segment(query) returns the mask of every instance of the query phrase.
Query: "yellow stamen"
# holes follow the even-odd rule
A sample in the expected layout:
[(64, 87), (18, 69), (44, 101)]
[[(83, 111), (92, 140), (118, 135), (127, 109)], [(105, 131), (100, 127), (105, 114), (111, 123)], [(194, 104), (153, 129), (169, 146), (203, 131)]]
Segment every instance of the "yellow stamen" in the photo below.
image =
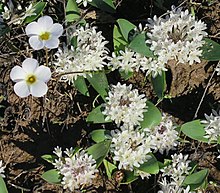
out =
[(50, 37), (50, 33), (49, 32), (45, 32), (41, 34), (40, 37), (41, 40), (48, 40)]
[(36, 78), (34, 75), (29, 75), (31, 76), (28, 76), (26, 80), (27, 84), (31, 84), (35, 83), (37, 79)]

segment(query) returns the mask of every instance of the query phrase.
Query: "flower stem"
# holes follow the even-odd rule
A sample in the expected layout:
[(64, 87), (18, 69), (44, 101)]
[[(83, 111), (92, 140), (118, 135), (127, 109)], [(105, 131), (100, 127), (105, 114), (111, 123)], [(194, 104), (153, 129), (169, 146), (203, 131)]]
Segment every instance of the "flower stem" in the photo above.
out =
[(46, 60), (46, 64), (44, 65), (48, 66), (48, 50), (49, 49), (45, 48)]

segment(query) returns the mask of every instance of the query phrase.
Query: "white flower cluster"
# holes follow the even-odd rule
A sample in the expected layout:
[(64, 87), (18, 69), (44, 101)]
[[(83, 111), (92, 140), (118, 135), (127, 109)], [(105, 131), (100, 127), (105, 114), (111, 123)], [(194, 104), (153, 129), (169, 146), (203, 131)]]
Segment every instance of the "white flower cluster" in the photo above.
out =
[(189, 170), (190, 172), (191, 167), (189, 166), (190, 160), (186, 160), (188, 159), (188, 155), (186, 155), (184, 156), (181, 152), (178, 156), (178, 154), (171, 155), (172, 159), (172, 164), (161, 169), (162, 173), (163, 172), (162, 176), (169, 176), (170, 180), (170, 182), (167, 181), (166, 177), (164, 177), (160, 183), (162, 191), (161, 189), (158, 193), (191, 193), (189, 187), (188, 187), (185, 189), (182, 187), (181, 186), (183, 182), (187, 175), (189, 175)]
[(109, 63), (108, 65), (113, 68), (112, 69), (112, 70), (119, 69), (119, 71), (123, 71), (126, 73), (130, 72), (137, 71), (140, 69), (147, 74), (146, 75), (147, 77), (150, 73), (154, 77), (158, 76), (157, 75), (162, 73), (162, 71), (166, 71), (166, 69), (163, 63), (160, 63), (157, 59), (149, 58), (148, 58), (127, 48), (125, 48), (125, 51), (120, 50), (119, 53), (121, 55), (116, 56), (116, 55), (113, 51), (112, 56), (113, 57), (109, 57), (110, 62)]
[(105, 115), (106, 115), (106, 120), (110, 120), (114, 121), (117, 125), (118, 127), (122, 122), (122, 124), (127, 126), (132, 127), (136, 125), (140, 125), (140, 123), (143, 119), (144, 115), (142, 114), (147, 111), (146, 99), (144, 94), (139, 95), (137, 89), (132, 89), (132, 85), (126, 86), (126, 84), (121, 85), (120, 81), (119, 83), (118, 81), (117, 85), (113, 85), (108, 94), (108, 97), (106, 97), (106, 101), (107, 101), (104, 105), (104, 111), (101, 112)]
[(166, 71), (167, 70), (164, 65), (165, 64), (160, 62), (156, 59), (150, 58), (148, 58), (136, 52), (134, 52), (127, 48), (125, 48), (125, 51), (120, 50), (119, 53), (121, 55), (117, 56), (113, 51), (112, 56), (112, 58), (109, 57), (110, 60), (109, 65), (111, 68), (112, 66), (112, 70), (119, 69), (119, 71), (123, 71), (126, 73), (136, 71), (136, 72), (140, 69), (147, 74), (146, 75), (147, 77), (150, 73), (154, 77), (158, 76), (157, 75), (162, 73), (162, 71)]
[(202, 52), (201, 48), (205, 42), (201, 40), (208, 34), (204, 31), (207, 25), (200, 20), (196, 21), (195, 17), (190, 14), (188, 10), (184, 11), (181, 11), (181, 8), (176, 9), (173, 6), (172, 9), (169, 13), (166, 18), (158, 18), (155, 15), (153, 19), (149, 19), (149, 24), (145, 25), (150, 30), (147, 34), (149, 38), (146, 43), (150, 44), (150, 48), (158, 58), (159, 61), (165, 64), (170, 60), (175, 60), (179, 63), (188, 63), (191, 65), (195, 62), (200, 62), (200, 57)]
[(202, 120), (201, 123), (205, 124), (205, 133), (206, 133), (204, 137), (209, 139), (209, 142), (218, 142), (218, 141), (220, 138), (220, 110), (218, 114), (215, 110), (212, 110), (212, 112), (210, 116), (209, 116), (205, 114), (205, 116), (206, 120)]
[(150, 157), (151, 156), (147, 155), (150, 151), (151, 153), (150, 146), (150, 140), (149, 138), (145, 136), (145, 134), (133, 129), (128, 129), (124, 127), (121, 127), (121, 130), (116, 130), (111, 132), (112, 137), (112, 141), (111, 145), (110, 150), (113, 154), (113, 160), (119, 162), (118, 169), (123, 169), (133, 171), (135, 167), (136, 168), (140, 167), (140, 165), (147, 161)]
[(161, 123), (157, 126), (153, 127), (149, 129), (149, 128), (144, 129), (147, 134), (147, 136), (149, 136), (151, 140), (151, 148), (155, 150), (155, 152), (158, 151), (162, 154), (163, 154), (165, 150), (167, 154), (169, 151), (170, 150), (175, 148), (178, 144), (178, 133), (175, 129), (177, 128), (173, 125), (173, 123), (170, 116), (163, 115)]
[(1, 159), (0, 161), (0, 175), (3, 179), (5, 177), (4, 172), (6, 171), (4, 171), (6, 167), (7, 166), (3, 166), (3, 163)]
[(59, 51), (55, 55), (57, 60), (53, 63), (55, 67), (55, 71), (62, 74), (63, 73), (69, 75), (63, 75), (61, 80), (64, 80), (69, 82), (73, 82), (78, 76), (82, 76), (86, 77), (86, 75), (90, 75), (94, 71), (98, 71), (103, 69), (104, 65), (106, 65), (105, 59), (107, 58), (108, 50), (106, 47), (107, 42), (103, 36), (101, 31), (97, 32), (95, 27), (90, 27), (87, 25), (84, 27), (78, 27), (72, 36), (75, 36), (77, 40), (77, 44), (76, 48), (71, 47), (71, 49), (65, 48), (63, 50), (59, 49)]
[(76, 3), (80, 4), (82, 1), (83, 6), (86, 7), (88, 3), (88, 2), (92, 2), (92, 0), (76, 0)]
[(63, 152), (66, 154), (66, 158), (61, 155), (63, 154), (61, 148), (57, 147), (54, 152), (58, 157), (53, 164), (54, 164), (55, 167), (63, 177), (62, 178), (62, 182), (61, 182), (64, 188), (64, 189), (68, 189), (71, 191), (75, 191), (73, 190), (79, 189), (87, 185), (90, 185), (95, 177), (95, 173), (99, 172), (96, 168), (96, 161), (91, 157), (93, 156), (89, 155), (84, 151), (78, 151), (78, 152), (74, 154), (74, 150), (71, 148)]

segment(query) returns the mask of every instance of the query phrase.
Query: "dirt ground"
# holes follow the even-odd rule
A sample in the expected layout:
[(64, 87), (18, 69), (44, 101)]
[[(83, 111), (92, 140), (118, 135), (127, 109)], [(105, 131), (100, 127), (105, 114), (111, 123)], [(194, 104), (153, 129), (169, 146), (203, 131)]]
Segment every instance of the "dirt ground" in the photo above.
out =
[[(90, 88), (92, 95), (90, 98), (83, 96), (76, 91), (74, 87), (57, 81), (55, 73), (49, 83), (49, 89), (46, 98), (34, 98), (30, 97), (22, 99), (16, 96), (13, 90), (13, 82), (10, 80), (9, 75), (11, 68), (22, 61), (24, 57), (30, 55), (30, 50), (26, 50), (27, 42), (27, 37), (23, 34), (17, 35), (24, 30), (14, 27), (11, 33), (6, 34), (6, 38), (0, 38), (0, 101), (2, 106), (0, 115), (1, 119), (0, 127), (0, 160), (7, 164), (6, 171), (6, 181), (9, 189), (9, 193), (21, 193), (22, 191), (33, 193), (59, 193), (66, 192), (61, 187), (47, 183), (41, 178), (41, 174), (45, 171), (53, 167), (40, 157), (45, 154), (52, 154), (53, 148), (57, 146), (64, 148), (79, 145), (85, 148), (92, 143), (87, 134), (95, 128), (100, 128), (101, 125), (91, 126), (85, 122), (85, 118), (92, 108), (92, 102), (96, 95), (95, 91)], [(166, 94), (170, 97), (165, 99), (157, 106), (164, 112), (171, 114), (180, 123), (192, 120), (198, 105), (217, 62), (212, 62), (202, 61), (201, 63), (190, 66), (186, 64), (173, 65), (172, 60), (169, 64), (170, 69), (167, 73), (167, 89)], [(153, 4), (152, 1), (130, 0), (118, 1), (118, 6), (116, 14), (107, 14), (94, 9), (91, 13), (97, 13), (92, 17), (88, 16), (88, 20), (93, 21), (103, 33), (109, 41), (111, 41), (113, 25), (117, 18), (125, 18), (136, 24), (146, 22), (147, 18), (155, 14), (161, 15), (165, 8), (169, 9), (171, 4), (170, 2), (165, 3), (164, 7), (160, 8)], [(191, 154), (190, 158), (198, 162), (201, 168), (209, 168), (211, 172), (208, 179), (220, 184), (220, 164), (216, 160), (216, 148), (210, 145), (200, 144), (193, 140), (192, 143), (181, 147), (186, 154)], [(118, 186), (117, 179), (107, 180), (104, 176), (100, 174), (88, 192), (109, 193), (120, 192), (124, 193), (128, 192), (143, 193), (156, 191), (150, 189), (156, 181), (143, 181), (139, 180), (135, 182), (130, 186)], [(203, 4), (198, 1), (193, 4), (197, 16), (208, 24), (208, 32), (211, 38), (215, 41), (220, 42), (220, 3), (216, 0), (209, 6), (205, 0)], [(198, 114), (198, 118), (203, 118), (205, 113), (210, 114), (212, 108), (219, 109), (220, 93), (220, 76), (214, 75), (204, 99)], [(139, 73), (127, 81), (131, 83), (143, 93), (152, 101), (156, 103), (156, 98), (149, 80), (144, 80), (143, 74)], [(111, 84), (120, 80), (117, 73), (109, 74)], [(206, 192), (215, 193), (220, 192), (220, 188), (210, 186)], [(187, 8), (192, 5), (186, 0), (182, 7)], [(11, 45), (12, 43), (22, 51), (17, 52)], [(175, 4), (178, 5), (183, 2), (175, 1)], [(112, 49), (112, 41), (109, 48)], [(50, 56), (52, 59), (53, 53)]]

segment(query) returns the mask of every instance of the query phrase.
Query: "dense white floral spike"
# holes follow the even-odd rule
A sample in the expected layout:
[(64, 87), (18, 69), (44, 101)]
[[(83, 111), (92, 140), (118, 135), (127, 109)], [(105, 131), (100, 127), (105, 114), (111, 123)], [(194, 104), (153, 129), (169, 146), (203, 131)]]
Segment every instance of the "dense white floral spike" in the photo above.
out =
[(78, 4), (82, 2), (84, 7), (86, 7), (88, 3), (88, 2), (92, 2), (92, 0), (76, 0), (76, 4), (77, 2)]
[(3, 163), (1, 159), (0, 161), (0, 175), (3, 179), (5, 177), (4, 172), (5, 172), (4, 169), (5, 171), (5, 166), (3, 166)]
[(220, 112), (218, 113), (214, 110), (212, 110), (212, 112), (210, 116), (209, 116), (205, 114), (205, 116), (206, 120), (204, 120), (200, 121), (204, 124), (205, 124), (205, 133), (206, 133), (204, 137), (209, 139), (209, 142), (215, 142), (217, 143), (219, 141), (220, 137)]
[[(110, 150), (113, 154), (113, 160), (119, 162), (118, 169), (123, 169), (133, 171), (135, 167), (138, 168), (142, 164), (147, 161), (150, 157), (151, 156), (147, 155), (150, 151), (151, 153), (150, 146), (150, 140), (149, 138), (145, 136), (144, 132), (140, 132), (131, 128), (129, 129), (125, 127), (121, 127), (121, 130), (116, 130), (111, 132), (112, 136), (112, 143), (110, 149)], [(148, 175), (137, 171), (136, 173), (142, 175), (142, 177), (147, 177)]]
[(185, 188), (181, 187), (182, 184), (187, 175), (189, 175), (191, 167), (189, 166), (190, 160), (188, 160), (188, 155), (185, 155), (185, 156), (181, 153), (179, 154), (177, 154), (171, 155), (172, 159), (172, 164), (161, 169), (162, 173), (163, 172), (162, 176), (169, 176), (170, 182), (168, 182), (166, 177), (162, 178), (162, 180), (160, 183), (161, 189), (163, 189), (157, 192), (159, 193), (194, 193), (192, 192), (191, 192), (189, 187)]
[(95, 27), (90, 27), (88, 24), (84, 27), (78, 26), (73, 35), (77, 39), (76, 48), (71, 47), (71, 49), (64, 47), (64, 49), (59, 49), (55, 55), (56, 59), (54, 63), (55, 71), (59, 73), (65, 73), (68, 75), (63, 75), (60, 80), (71, 82), (73, 83), (75, 79), (79, 76), (86, 77), (88, 75), (92, 75), (92, 72), (102, 70), (106, 64), (105, 60), (106, 60), (108, 52), (106, 45), (108, 43), (102, 35), (102, 31), (97, 32)]
[(166, 18), (158, 18), (155, 15), (153, 19), (149, 19), (149, 23), (146, 27), (150, 30), (147, 34), (149, 38), (146, 43), (150, 44), (150, 48), (158, 58), (158, 60), (166, 64), (170, 60), (175, 60), (179, 63), (187, 63), (187, 62), (191, 65), (196, 62), (200, 62), (200, 58), (202, 54), (201, 48), (205, 42), (202, 39), (208, 34), (204, 31), (206, 28), (206, 24), (201, 21), (196, 21), (195, 17), (190, 14), (188, 10), (182, 12), (181, 9), (176, 9), (173, 6), (172, 9), (169, 13)]
[(62, 25), (57, 23), (53, 23), (53, 21), (51, 17), (47, 16), (42, 16), (44, 17), (40, 17), (37, 22), (32, 22), (26, 26), (26, 30), (25, 28), (26, 33), (30, 38), (29, 37), (29, 42), (31, 46), (34, 50), (39, 50), (45, 47), (51, 49), (57, 48), (59, 44), (59, 40), (58, 38), (62, 35), (63, 31), (63, 29)]
[(93, 156), (89, 155), (84, 151), (83, 150), (74, 154), (74, 152), (72, 148), (65, 151), (64, 152), (66, 156), (62, 158), (62, 152), (61, 148), (57, 147), (54, 152), (58, 157), (59, 158), (55, 160), (55, 163), (53, 163), (55, 167), (63, 177), (62, 178), (62, 182), (61, 182), (64, 188), (64, 189), (68, 189), (71, 191), (82, 188), (86, 185), (90, 185), (92, 182), (93, 178), (95, 178), (95, 173), (99, 172), (96, 168), (96, 161), (91, 157)]
[(143, 121), (144, 116), (143, 113), (147, 111), (147, 107), (146, 102), (147, 100), (143, 94), (139, 95), (137, 89), (132, 89), (132, 85), (126, 86), (125, 84), (121, 85), (121, 83), (116, 84), (118, 85), (113, 85), (106, 98), (106, 102), (107, 101), (104, 105), (104, 110), (102, 113), (106, 116), (106, 120), (111, 120), (115, 122), (118, 126), (121, 124), (128, 125), (126, 126), (132, 127), (136, 125), (140, 125), (140, 122)]
[(28, 58), (23, 61), (22, 66), (14, 66), (10, 73), (10, 78), (16, 83), (14, 86), (14, 90), (16, 94), (20, 97), (26, 97), (30, 95), (30, 94), (35, 97), (41, 97), (47, 93), (48, 88), (46, 84), (50, 79), (51, 77), (51, 73), (50, 68), (49, 68), (45, 66), (39, 66), (38, 61), (32, 58)]
[(159, 151), (162, 155), (163, 154), (165, 150), (167, 154), (169, 151), (170, 150), (175, 148), (178, 144), (178, 132), (175, 130), (176, 128), (173, 124), (171, 117), (167, 116), (164, 113), (161, 123), (157, 126), (153, 127), (149, 129), (149, 128), (144, 129), (148, 136), (150, 137), (151, 141), (151, 148), (155, 150), (155, 151)]

